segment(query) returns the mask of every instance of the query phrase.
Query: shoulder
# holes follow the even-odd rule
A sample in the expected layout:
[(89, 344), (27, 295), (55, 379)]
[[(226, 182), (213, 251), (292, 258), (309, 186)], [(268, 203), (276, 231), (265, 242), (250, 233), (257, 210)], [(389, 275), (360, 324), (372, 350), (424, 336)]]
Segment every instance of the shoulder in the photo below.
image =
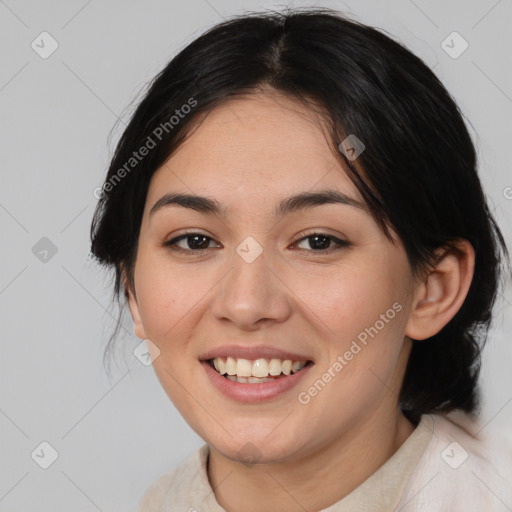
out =
[(427, 415), (431, 421), (432, 437), (410, 479), (399, 509), (405, 512), (420, 510), (479, 512), (483, 510), (487, 512), (510, 511), (512, 506), (512, 497), (510, 486), (512, 479), (512, 443), (502, 435), (489, 429), (477, 419), (460, 412), (456, 412), (445, 415), (437, 414)]
[(182, 499), (186, 499), (191, 489), (197, 486), (198, 475), (201, 475), (205, 470), (205, 463), (208, 452), (208, 446), (204, 445), (192, 453), (177, 467), (159, 478), (147, 488), (137, 506), (136, 512), (158, 512), (166, 509), (166, 504), (170, 501), (175, 504)]

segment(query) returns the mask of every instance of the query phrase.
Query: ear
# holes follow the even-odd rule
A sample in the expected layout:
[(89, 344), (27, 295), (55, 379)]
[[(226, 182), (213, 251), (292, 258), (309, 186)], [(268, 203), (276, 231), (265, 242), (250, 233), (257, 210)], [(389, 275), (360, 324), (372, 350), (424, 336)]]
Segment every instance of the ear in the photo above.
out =
[(421, 340), (428, 338), (438, 333), (457, 313), (465, 300), (473, 278), (475, 259), (474, 249), (468, 240), (456, 240), (452, 247), (439, 249), (436, 253), (436, 259), (433, 266), (419, 280), (415, 290), (415, 295), (408, 321), (405, 334), (412, 339)]
[(134, 325), (134, 331), (136, 336), (140, 339), (146, 339), (147, 337), (144, 330), (139, 309), (135, 291), (134, 286), (127, 277), (125, 272), (123, 270), (122, 275), (122, 279), (126, 301), (127, 301), (131, 315)]

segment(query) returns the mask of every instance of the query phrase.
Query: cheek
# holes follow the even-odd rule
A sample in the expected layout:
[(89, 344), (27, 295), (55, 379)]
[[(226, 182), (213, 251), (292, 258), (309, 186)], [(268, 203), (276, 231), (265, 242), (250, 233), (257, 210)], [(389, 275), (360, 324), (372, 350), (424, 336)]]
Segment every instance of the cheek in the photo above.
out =
[(391, 259), (383, 258), (381, 263), (374, 261), (370, 264), (363, 259), (343, 266), (332, 272), (297, 278), (295, 282), (297, 294), (303, 300), (311, 322), (315, 324), (326, 349), (319, 365), (319, 371), (334, 374), (336, 378), (325, 374), (325, 380), (333, 379), (334, 384), (324, 398), (340, 405), (354, 397), (367, 396), (371, 401), (382, 390), (383, 382), (389, 381), (398, 361), (403, 345), (406, 314), (407, 280), (406, 272), (399, 272), (396, 266), (382, 263)]
[(384, 266), (371, 265), (362, 261), (349, 263), (337, 268), (326, 268), (323, 272), (307, 273), (299, 273), (290, 277), (291, 281), (290, 287), (298, 297), (314, 315), (319, 323), (331, 334), (340, 333), (350, 336), (354, 336), (361, 330), (372, 325), (396, 302), (400, 302), (404, 295), (405, 283), (400, 281), (399, 276), (392, 278), (392, 273)]
[(171, 268), (164, 262), (149, 258), (141, 258), (140, 265), (136, 271), (136, 278), (137, 294), (140, 314), (147, 336), (156, 340), (164, 340), (175, 337), (191, 319), (194, 315), (194, 309), (198, 307), (212, 285), (197, 272), (190, 272)]

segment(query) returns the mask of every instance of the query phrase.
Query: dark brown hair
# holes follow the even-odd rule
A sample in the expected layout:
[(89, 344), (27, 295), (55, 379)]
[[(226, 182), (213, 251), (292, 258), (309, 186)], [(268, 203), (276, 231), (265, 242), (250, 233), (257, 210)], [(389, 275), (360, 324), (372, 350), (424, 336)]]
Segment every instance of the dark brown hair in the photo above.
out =
[[(412, 269), (416, 271), (428, 265), (438, 247), (449, 247), (459, 239), (469, 240), (476, 252), (475, 274), (467, 298), (455, 317), (436, 335), (424, 341), (414, 341), (400, 396), (400, 406), (414, 422), (423, 413), (460, 409), (472, 413), (478, 404), (477, 384), (481, 347), (485, 341), (498, 288), (502, 255), (508, 255), (502, 236), (490, 212), (478, 176), (475, 150), (463, 118), (453, 99), (428, 66), (399, 43), (375, 29), (347, 19), (327, 8), (246, 14), (221, 23), (200, 36), (175, 56), (154, 80), (126, 128), (115, 150), (91, 227), (92, 253), (101, 263), (115, 269), (115, 297), (121, 299), (123, 268), (132, 281), (142, 215), (149, 184), (154, 173), (176, 149), (201, 117), (223, 101), (241, 94), (250, 94), (266, 85), (312, 106), (319, 105), (328, 124), (333, 151), (348, 165), (349, 175), (387, 236), (391, 225), (404, 244)], [(365, 143), (365, 151), (353, 162), (336, 148), (349, 133)], [(127, 161), (151, 139), (155, 144), (142, 160), (127, 168)], [(124, 167), (123, 179), (113, 180)]]

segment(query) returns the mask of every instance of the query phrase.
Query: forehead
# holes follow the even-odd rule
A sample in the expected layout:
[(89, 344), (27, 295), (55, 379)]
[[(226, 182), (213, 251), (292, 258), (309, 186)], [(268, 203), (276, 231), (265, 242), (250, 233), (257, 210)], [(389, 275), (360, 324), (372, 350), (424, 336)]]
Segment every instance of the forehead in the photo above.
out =
[(333, 154), (322, 118), (312, 110), (296, 100), (278, 93), (257, 93), (224, 102), (212, 110), (191, 132), (190, 136), (156, 173), (153, 177), (148, 196), (157, 199), (156, 194), (169, 187), (181, 191), (213, 194), (220, 199), (224, 196), (251, 197), (265, 195), (274, 190), (283, 194), (291, 194), (308, 190), (334, 188), (362, 201), (357, 190), (346, 174), (342, 160)]

